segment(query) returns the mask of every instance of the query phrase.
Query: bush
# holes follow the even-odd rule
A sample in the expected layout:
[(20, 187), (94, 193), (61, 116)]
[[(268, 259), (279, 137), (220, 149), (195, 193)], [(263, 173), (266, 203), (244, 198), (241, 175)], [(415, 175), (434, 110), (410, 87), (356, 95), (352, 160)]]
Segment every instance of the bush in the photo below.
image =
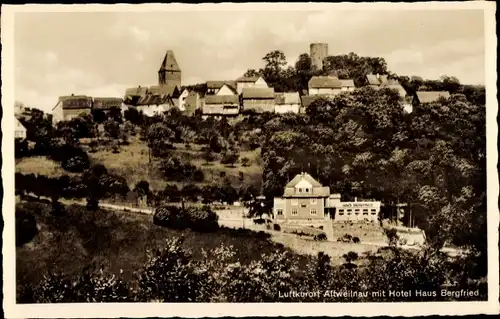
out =
[(353, 243), (360, 243), (360, 239), (357, 237), (353, 237), (352, 239)]
[(181, 208), (174, 206), (164, 206), (157, 209), (153, 217), (153, 224), (161, 226), (176, 229), (184, 229), (188, 227), (189, 223), (188, 219), (186, 215)]
[(259, 219), (255, 219), (253, 220), (254, 224), (259, 224), (257, 225), (265, 224), (265, 219), (261, 218), (257, 218)]
[(215, 231), (219, 228), (218, 221), (218, 215), (214, 212), (207, 206), (203, 206), (202, 208), (191, 208), (187, 210), (187, 214), (190, 224), (190, 228), (196, 231), (203, 232), (210, 232)]
[(281, 231), (281, 226), (278, 224), (274, 224), (273, 227), (274, 230), (277, 231)]
[(38, 232), (36, 220), (34, 216), (28, 212), (23, 210), (16, 210), (15, 215), (15, 227), (16, 246), (21, 246), (31, 241), (35, 237)]
[(242, 158), (241, 159), (241, 165), (245, 167), (249, 166), (250, 164), (251, 163), (249, 158), (248, 157), (244, 157)]
[(184, 210), (175, 206), (165, 206), (157, 209), (153, 217), (153, 223), (160, 226), (176, 229), (184, 229), (189, 228), (196, 231), (203, 232), (208, 232), (215, 231), (219, 228), (218, 221), (218, 215), (207, 206), (200, 208), (191, 207)]
[(84, 156), (73, 156), (75, 157), (70, 157), (62, 161), (61, 166), (65, 169), (71, 172), (82, 172), (89, 167), (90, 162), (87, 156), (83, 157)]
[(327, 239), (327, 237), (325, 233), (320, 233), (322, 234), (316, 235), (314, 236), (314, 240), (319, 241), (326, 241)]

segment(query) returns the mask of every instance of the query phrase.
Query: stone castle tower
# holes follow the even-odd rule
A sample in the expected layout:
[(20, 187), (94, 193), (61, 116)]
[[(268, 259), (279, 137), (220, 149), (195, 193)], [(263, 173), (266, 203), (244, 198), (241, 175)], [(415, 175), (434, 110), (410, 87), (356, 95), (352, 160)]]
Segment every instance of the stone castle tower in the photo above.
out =
[(159, 86), (171, 85), (175, 85), (180, 88), (181, 86), (181, 70), (175, 58), (173, 51), (168, 50), (164, 58), (160, 68), (158, 72), (159, 80)]
[(324, 43), (314, 43), (310, 44), (310, 51), (311, 65), (319, 70), (323, 70), (323, 61), (328, 55), (328, 44)]

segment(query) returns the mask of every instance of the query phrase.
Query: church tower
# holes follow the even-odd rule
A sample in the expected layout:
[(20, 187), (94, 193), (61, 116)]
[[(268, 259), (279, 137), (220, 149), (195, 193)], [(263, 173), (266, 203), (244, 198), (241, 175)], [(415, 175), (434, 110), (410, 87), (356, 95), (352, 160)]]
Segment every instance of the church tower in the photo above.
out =
[(178, 65), (173, 52), (174, 51), (168, 50), (164, 58), (160, 68), (158, 72), (159, 80), (159, 85), (162, 86), (168, 85), (169, 86), (177, 86), (179, 89), (181, 86), (181, 71)]

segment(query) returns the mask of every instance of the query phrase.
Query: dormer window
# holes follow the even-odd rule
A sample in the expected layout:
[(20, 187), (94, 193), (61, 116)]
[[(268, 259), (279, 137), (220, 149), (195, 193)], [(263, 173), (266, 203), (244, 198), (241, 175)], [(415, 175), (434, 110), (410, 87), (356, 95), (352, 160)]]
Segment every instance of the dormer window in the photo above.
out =
[(300, 188), (298, 189), (300, 193), (302, 192), (302, 188)]
[(307, 193), (309, 192), (309, 188), (307, 188), (305, 189)]

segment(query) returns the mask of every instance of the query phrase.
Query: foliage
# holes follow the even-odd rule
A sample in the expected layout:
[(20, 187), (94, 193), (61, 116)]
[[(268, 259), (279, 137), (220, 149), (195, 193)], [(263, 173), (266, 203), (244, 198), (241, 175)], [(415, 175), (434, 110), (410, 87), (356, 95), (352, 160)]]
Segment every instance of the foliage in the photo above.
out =
[(157, 225), (177, 229), (184, 229), (189, 228), (196, 231), (203, 232), (212, 232), (218, 230), (218, 215), (215, 213), (207, 206), (201, 208), (191, 207), (185, 209), (175, 206), (163, 206), (158, 208), (157, 208), (153, 217), (153, 222)]
[(34, 216), (27, 211), (23, 210), (16, 210), (15, 215), (15, 228), (16, 242), (16, 246), (21, 246), (31, 241), (35, 237), (38, 232), (36, 220)]

